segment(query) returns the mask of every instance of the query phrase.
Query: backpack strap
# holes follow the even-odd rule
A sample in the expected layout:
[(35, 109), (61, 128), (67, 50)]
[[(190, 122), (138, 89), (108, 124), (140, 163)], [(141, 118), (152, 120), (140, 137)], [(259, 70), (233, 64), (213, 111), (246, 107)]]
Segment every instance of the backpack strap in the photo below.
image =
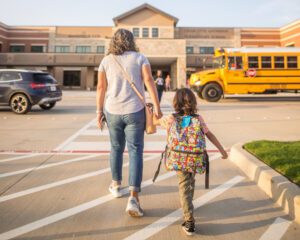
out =
[(168, 147), (166, 144), (165, 150), (161, 153), (161, 157), (156, 171), (154, 175), (152, 182), (153, 180), (153, 184), (154, 183), (159, 174), (161, 166), (162, 160), (162, 159), (166, 158), (166, 156)]

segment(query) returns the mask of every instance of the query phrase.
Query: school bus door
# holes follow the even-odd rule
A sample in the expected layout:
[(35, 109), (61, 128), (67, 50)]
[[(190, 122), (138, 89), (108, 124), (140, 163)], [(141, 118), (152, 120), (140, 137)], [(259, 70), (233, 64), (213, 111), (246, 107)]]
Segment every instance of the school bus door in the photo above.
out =
[(224, 76), (225, 78), (224, 84), (225, 86), (225, 92), (228, 93), (241, 93), (245, 92), (245, 87), (243, 83), (244, 79), (243, 59), (242, 56), (228, 56), (227, 58), (227, 62)]

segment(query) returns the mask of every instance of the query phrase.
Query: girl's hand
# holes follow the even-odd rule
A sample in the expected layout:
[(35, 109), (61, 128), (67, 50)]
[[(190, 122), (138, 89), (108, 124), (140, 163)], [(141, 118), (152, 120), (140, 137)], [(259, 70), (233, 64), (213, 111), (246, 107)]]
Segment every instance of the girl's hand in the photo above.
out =
[(154, 107), (154, 108), (154, 113), (157, 119), (163, 118), (162, 117), (163, 115), (159, 106), (158, 108)]
[(227, 159), (228, 157), (228, 155), (226, 151), (222, 151), (222, 159)]

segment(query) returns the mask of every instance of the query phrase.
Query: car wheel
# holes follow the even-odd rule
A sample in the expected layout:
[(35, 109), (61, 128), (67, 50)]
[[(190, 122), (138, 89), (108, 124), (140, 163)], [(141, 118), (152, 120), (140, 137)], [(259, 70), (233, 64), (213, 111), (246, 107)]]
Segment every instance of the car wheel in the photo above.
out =
[(41, 104), (39, 105), (41, 109), (42, 108), (44, 110), (49, 110), (55, 106), (56, 104), (56, 102), (50, 102), (52, 103)]
[(23, 94), (17, 94), (13, 96), (10, 101), (10, 106), (13, 112), (17, 114), (25, 114), (31, 110), (32, 105), (29, 100), (27, 96)]
[(204, 99), (210, 102), (215, 102), (219, 101), (222, 96), (223, 92), (221, 88), (218, 84), (214, 83), (209, 83), (211, 84), (208, 84), (203, 88), (202, 95)]

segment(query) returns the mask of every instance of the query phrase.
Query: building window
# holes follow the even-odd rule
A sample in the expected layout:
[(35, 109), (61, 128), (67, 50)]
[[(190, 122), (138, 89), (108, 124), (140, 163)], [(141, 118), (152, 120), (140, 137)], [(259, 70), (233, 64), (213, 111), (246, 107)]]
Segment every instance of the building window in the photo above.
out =
[(40, 45), (35, 45), (31, 46), (31, 52), (38, 53), (39, 53), (46, 52), (44, 51), (45, 47)]
[(133, 28), (133, 32), (132, 30), (133, 34), (133, 36), (138, 38), (140, 34), (139, 31), (141, 30), (138, 28)]
[(159, 33), (159, 29), (157, 28), (152, 28), (152, 38), (158, 38)]
[(248, 57), (248, 68), (258, 68), (258, 57), (252, 56), (254, 57)]
[(97, 53), (99, 53), (103, 54), (105, 51), (105, 47), (103, 46), (97, 46)]
[(274, 59), (274, 64), (275, 68), (284, 68), (284, 57), (282, 56), (275, 56)]
[(290, 68), (297, 68), (298, 63), (297, 62), (297, 57), (295, 56), (288, 56), (287, 59), (287, 67)]
[(186, 53), (189, 54), (193, 54), (194, 52), (194, 48), (190, 46), (186, 47)]
[(60, 53), (66, 53), (70, 52), (70, 47), (68, 46), (55, 46), (55, 52)]
[(25, 52), (25, 46), (23, 45), (11, 45), (9, 50), (11, 51), (9, 52)]
[(271, 57), (269, 56), (262, 56), (261, 59), (261, 65), (262, 63), (261, 67), (264, 68), (272, 68), (271, 59)]
[(66, 86), (72, 87), (72, 86), (76, 87), (80, 87), (81, 81), (81, 72), (79, 71), (64, 71), (63, 85)]
[(142, 34), (142, 35), (144, 38), (148, 38), (149, 36), (149, 28), (143, 28), (142, 31), (143, 29)]
[(91, 52), (91, 47), (89, 46), (76, 46), (76, 53), (87, 53)]
[(214, 47), (200, 47), (200, 54), (214, 54)]

